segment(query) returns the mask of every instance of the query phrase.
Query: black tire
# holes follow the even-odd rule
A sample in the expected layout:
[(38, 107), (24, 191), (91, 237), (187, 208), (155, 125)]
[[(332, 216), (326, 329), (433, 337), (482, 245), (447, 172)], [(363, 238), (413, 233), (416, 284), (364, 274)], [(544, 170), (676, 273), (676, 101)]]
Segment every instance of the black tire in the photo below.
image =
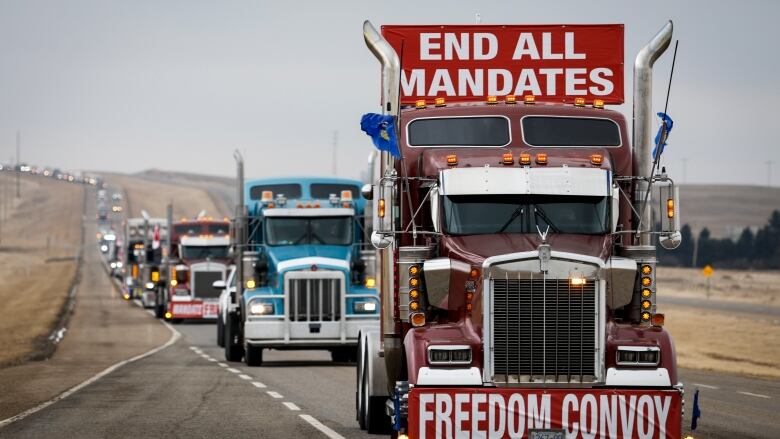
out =
[(357, 347), (338, 347), (332, 349), (331, 352), (332, 361), (339, 363), (348, 363), (355, 362), (357, 357)]
[(237, 317), (234, 313), (229, 313), (226, 320), (226, 324), (224, 330), (224, 346), (225, 358), (227, 361), (234, 362), (241, 361), (243, 354), (241, 344), (237, 343), (238, 322)]
[(365, 357), (362, 370), (359, 371), (360, 375), (358, 378), (360, 380), (360, 384), (356, 393), (357, 399), (356, 403), (357, 419), (361, 430), (367, 430), (366, 407), (365, 407), (367, 399), (366, 395), (367, 389), (367, 374), (365, 368)]
[(369, 434), (391, 434), (392, 428), (390, 417), (385, 413), (385, 402), (387, 401), (387, 397), (381, 396), (376, 397), (369, 397), (366, 409), (366, 426)]
[(261, 347), (246, 345), (244, 351), (244, 360), (246, 365), (252, 367), (257, 367), (262, 365), (263, 359), (263, 348)]
[(220, 315), (218, 315), (217, 326), (217, 344), (220, 348), (225, 346), (225, 342), (223, 317)]
[(181, 323), (182, 323), (183, 319), (177, 318), (173, 318), (175, 319), (170, 319), (170, 323), (173, 324), (177, 325)]
[(167, 309), (165, 302), (164, 304), (164, 300), (158, 300), (155, 307), (155, 317), (159, 319), (163, 319), (165, 315), (166, 307)]

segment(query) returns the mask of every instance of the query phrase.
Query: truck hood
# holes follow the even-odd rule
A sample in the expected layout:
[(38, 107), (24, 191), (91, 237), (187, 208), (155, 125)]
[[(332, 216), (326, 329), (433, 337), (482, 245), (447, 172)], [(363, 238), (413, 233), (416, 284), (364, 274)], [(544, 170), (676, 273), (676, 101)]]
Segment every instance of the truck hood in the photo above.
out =
[[(485, 259), (492, 256), (536, 250), (542, 242), (541, 237), (537, 234), (494, 234), (490, 235), (445, 236), (441, 239), (446, 255), (476, 265), (482, 265)], [(567, 252), (596, 257), (605, 260), (610, 256), (611, 240), (610, 235), (584, 235), (562, 234), (549, 234), (547, 241), (553, 251)]]
[(294, 246), (289, 246), (267, 247), (267, 254), (271, 271), (280, 272), (295, 268), (308, 267), (315, 265), (333, 266), (348, 270), (350, 266), (351, 258), (351, 246), (304, 245), (296, 245)]

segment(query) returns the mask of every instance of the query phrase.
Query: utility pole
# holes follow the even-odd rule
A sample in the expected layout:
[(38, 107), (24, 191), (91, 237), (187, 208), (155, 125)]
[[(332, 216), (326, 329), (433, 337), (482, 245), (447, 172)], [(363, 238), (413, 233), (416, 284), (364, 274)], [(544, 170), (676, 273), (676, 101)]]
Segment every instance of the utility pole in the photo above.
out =
[(337, 172), (338, 166), (337, 168), (338, 135), (338, 131), (336, 130), (333, 134), (333, 143), (332, 170), (332, 174), (333, 176), (337, 176)]
[(16, 198), (20, 198), (20, 175), (21, 171), (20, 166), (20, 151), (21, 135), (19, 130), (17, 130), (16, 135)]
[(767, 186), (771, 187), (772, 186), (771, 177), (772, 166), (774, 163), (774, 161), (769, 159), (766, 163), (767, 167)]

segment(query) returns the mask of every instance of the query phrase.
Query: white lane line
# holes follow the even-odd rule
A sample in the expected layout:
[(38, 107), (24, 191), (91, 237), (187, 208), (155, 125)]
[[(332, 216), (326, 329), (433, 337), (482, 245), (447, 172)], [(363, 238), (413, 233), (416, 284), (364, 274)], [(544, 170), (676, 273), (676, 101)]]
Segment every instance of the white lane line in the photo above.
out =
[(223, 367), (227, 368), (228, 366), (227, 364), (220, 362), (217, 364), (221, 367)]
[(291, 402), (283, 402), (283, 403), (286, 407), (292, 411), (300, 411), (300, 409), (298, 406)]
[(309, 415), (304, 414), (300, 414), (299, 416), (313, 426), (319, 430), (331, 439), (345, 439), (343, 436), (326, 426), (319, 421), (315, 418)]
[(744, 395), (749, 396), (767, 399), (771, 399), (771, 397), (767, 395), (752, 393), (751, 392), (737, 391), (737, 393)]
[(280, 394), (276, 392), (272, 391), (267, 391), (266, 393), (274, 398), (280, 399), (284, 397)]
[(239, 374), (238, 377), (245, 380), (251, 380), (252, 378), (251, 376), (244, 374)]
[(232, 373), (236, 373), (237, 374), (241, 372), (240, 370), (233, 368), (227, 368), (226, 370)]
[(200, 349), (196, 346), (189, 346), (189, 350), (190, 349), (194, 351), (198, 350)]
[(267, 386), (263, 383), (255, 381), (252, 382), (252, 383), (255, 387), (260, 388), (266, 388)]
[(133, 303), (137, 306), (142, 308), (143, 310), (143, 303), (138, 299), (133, 299)]
[(718, 390), (720, 388), (715, 386), (698, 383), (691, 383), (693, 386), (705, 388), (714, 390)]
[(209, 356), (208, 361), (212, 362), (216, 362), (219, 360), (210, 357)]
[(119, 362), (107, 368), (83, 382), (75, 386), (53, 398), (39, 405), (7, 419), (0, 421), (0, 428), (25, 418), (61, 400), (86, 387), (123, 366), (137, 361), (152, 355), (167, 348), (175, 343), (182, 335), (166, 322), (162, 322), (171, 332), (171, 337), (166, 343), (134, 357)]
[(155, 313), (151, 310), (146, 310), (147, 313), (152, 316), (155, 316)]

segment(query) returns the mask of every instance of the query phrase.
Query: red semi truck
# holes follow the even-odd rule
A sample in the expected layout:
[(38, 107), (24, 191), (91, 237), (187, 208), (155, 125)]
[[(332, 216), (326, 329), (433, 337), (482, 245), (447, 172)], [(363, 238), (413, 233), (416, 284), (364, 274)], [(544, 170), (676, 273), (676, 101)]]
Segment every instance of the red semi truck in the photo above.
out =
[(184, 319), (216, 319), (218, 312), (218, 302), (221, 289), (213, 282), (224, 281), (232, 258), (229, 252), (229, 234), (230, 224), (228, 220), (215, 220), (209, 217), (200, 217), (194, 220), (183, 219), (172, 224), (171, 248), (169, 262), (169, 284), (166, 296), (160, 311), (164, 314), (164, 318), (173, 322), (179, 322)]
[[(378, 250), (378, 283), (382, 309), (380, 326), (361, 330), (357, 382), (357, 418), (362, 428), (375, 432), (392, 428), (399, 437), (677, 438), (682, 435), (683, 389), (678, 377), (673, 341), (656, 309), (655, 240), (668, 249), (680, 243), (678, 193), (666, 172), (652, 172), (652, 65), (671, 43), (671, 21), (638, 53), (634, 68), (633, 139), (624, 116), (604, 105), (623, 102), (623, 26), (384, 26), (381, 34), (367, 21), (363, 32), (368, 47), (382, 64), (382, 112), (393, 117), (399, 148), (398, 158), (383, 151), (374, 171), (376, 179), (362, 191), (374, 203), (373, 243)], [(661, 199), (661, 229), (654, 232), (650, 193)]]

